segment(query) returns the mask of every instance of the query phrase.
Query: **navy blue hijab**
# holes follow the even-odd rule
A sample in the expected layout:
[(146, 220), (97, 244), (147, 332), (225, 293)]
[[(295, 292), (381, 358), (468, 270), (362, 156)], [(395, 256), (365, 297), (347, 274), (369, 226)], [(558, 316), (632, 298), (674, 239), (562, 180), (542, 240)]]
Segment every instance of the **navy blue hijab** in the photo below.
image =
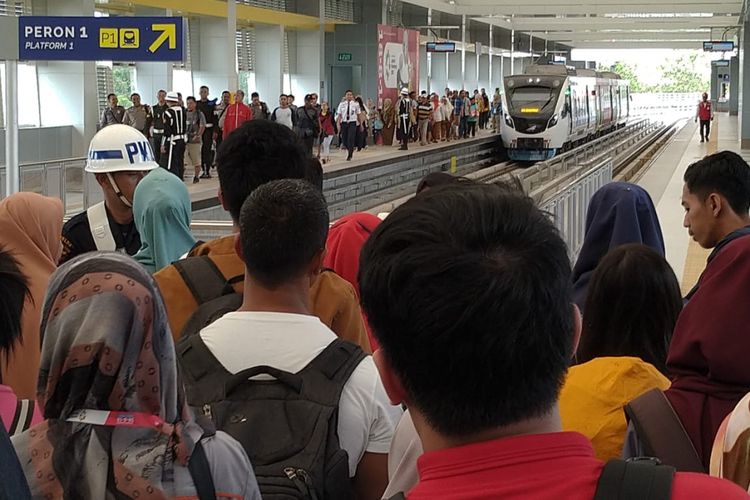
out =
[(587, 215), (584, 242), (573, 270), (574, 298), (577, 305), (582, 309), (585, 303), (588, 284), (595, 269), (601, 259), (612, 249), (620, 245), (633, 243), (647, 245), (664, 257), (665, 249), (663, 236), (652, 199), (644, 189), (636, 185), (623, 182), (612, 182), (604, 186), (595, 193), (590, 202)]

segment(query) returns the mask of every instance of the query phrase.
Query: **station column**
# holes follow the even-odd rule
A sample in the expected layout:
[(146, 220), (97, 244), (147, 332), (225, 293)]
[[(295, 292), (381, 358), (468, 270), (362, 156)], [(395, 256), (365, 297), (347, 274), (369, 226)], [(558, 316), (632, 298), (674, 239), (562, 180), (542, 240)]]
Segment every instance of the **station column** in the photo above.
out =
[(270, 25), (256, 24), (255, 28), (256, 38), (256, 86), (262, 100), (269, 104), (269, 108), (273, 109), (276, 105), (278, 96), (282, 91), (283, 85), (284, 34), (284, 27), (279, 25)]
[[(74, 156), (85, 156), (90, 141), (96, 132), (99, 111), (98, 104), (96, 63), (92, 61), (81, 62), (73, 61), (51, 61), (36, 65), (40, 97), (43, 101), (40, 107), (41, 127), (70, 125), (74, 127), (72, 150)], [(94, 16), (94, 0), (57, 0), (33, 5), (35, 14), (51, 16)]]
[(750, 23), (744, 23), (740, 32), (739, 49), (739, 76), (738, 115), (740, 123), (740, 140), (742, 149), (750, 149), (750, 106), (743, 105), (744, 97), (750, 94), (750, 58), (748, 53), (750, 46)]

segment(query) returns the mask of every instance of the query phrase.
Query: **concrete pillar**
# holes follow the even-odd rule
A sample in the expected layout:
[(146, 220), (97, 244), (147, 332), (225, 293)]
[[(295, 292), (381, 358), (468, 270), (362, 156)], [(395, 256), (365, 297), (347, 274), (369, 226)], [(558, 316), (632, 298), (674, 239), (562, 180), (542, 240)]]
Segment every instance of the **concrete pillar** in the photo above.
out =
[(739, 92), (739, 58), (735, 56), (730, 59), (730, 89), (729, 112), (730, 116), (738, 116), (739, 98), (738, 100)]
[[(433, 54), (429, 52), (426, 52), (426, 90), (429, 95), (432, 91), (433, 68), (432, 66), (433, 58)], [(432, 25), (432, 9), (428, 7), (427, 16), (427, 25), (430, 26)], [(428, 33), (429, 36), (429, 30)]]
[(462, 49), (461, 50), (461, 89), (466, 89), (466, 15), (462, 15), (461, 34)]
[[(319, 31), (301, 31), (296, 31), (296, 67), (291, 76), (292, 93), (300, 98), (306, 94), (314, 92), (320, 92), (320, 83), (323, 79), (323, 75), (321, 71), (324, 49), (324, 42)], [(292, 41), (290, 38), (290, 46)]]
[[(211, 96), (216, 97), (225, 89), (233, 91), (238, 88), (238, 78), (236, 56), (236, 19), (234, 28), (229, 33), (228, 20), (223, 18), (203, 17), (189, 22), (198, 22), (198, 29), (193, 31), (198, 33), (198, 40), (191, 40), (191, 47), (193, 51), (192, 68), (193, 92), (197, 93), (200, 86), (205, 85), (209, 87)], [(233, 5), (233, 0), (228, 3)], [(228, 52), (234, 56), (227, 55)]]
[(256, 36), (256, 66), (255, 70), (257, 90), (264, 101), (268, 103), (277, 103), (278, 95), (282, 93), (283, 83), (284, 31), (284, 26), (256, 24), (255, 28)]
[(750, 23), (747, 22), (743, 24), (740, 34), (739, 49), (739, 81), (738, 89), (740, 92), (738, 96), (738, 113), (740, 124), (740, 137), (742, 149), (750, 149), (750, 106), (743, 106), (744, 97), (750, 94), (750, 53)]
[[(50, 62), (37, 62), (37, 70), (39, 89), (39, 94), (45, 100), (41, 108), (41, 127), (70, 125), (74, 127), (72, 150), (73, 156), (85, 156), (89, 143), (96, 131), (99, 115), (97, 89), (97, 78), (95, 62)], [(94, 16), (94, 0), (49, 0), (44, 7), (43, 2), (34, 5), (34, 12), (40, 15), (57, 16)]]

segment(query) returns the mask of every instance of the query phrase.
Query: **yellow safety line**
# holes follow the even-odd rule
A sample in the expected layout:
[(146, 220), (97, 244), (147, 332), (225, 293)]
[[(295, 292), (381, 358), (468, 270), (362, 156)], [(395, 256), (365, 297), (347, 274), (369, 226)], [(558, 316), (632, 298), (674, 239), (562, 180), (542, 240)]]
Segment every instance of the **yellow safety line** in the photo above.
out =
[[(710, 253), (711, 249), (704, 249), (691, 238), (688, 248), (684, 269), (681, 288), (683, 295), (687, 294), (690, 290), (697, 282), (705, 267), (707, 258)], [(711, 125), (711, 131), (709, 140), (706, 146), (706, 155), (716, 153), (718, 148), (718, 120), (714, 120)]]

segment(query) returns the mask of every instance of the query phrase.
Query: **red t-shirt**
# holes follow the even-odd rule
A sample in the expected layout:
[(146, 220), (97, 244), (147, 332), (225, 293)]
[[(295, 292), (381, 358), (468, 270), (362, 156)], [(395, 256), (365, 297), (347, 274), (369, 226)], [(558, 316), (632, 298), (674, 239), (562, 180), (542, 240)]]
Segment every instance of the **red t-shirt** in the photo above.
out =
[(712, 114), (711, 105), (711, 101), (699, 102), (698, 112), (699, 118), (701, 120), (710, 120)]
[[(592, 499), (604, 464), (595, 458), (593, 448), (583, 435), (571, 432), (512, 437), (426, 453), (418, 459), (420, 482), (407, 495), (408, 500), (429, 499), (453, 500), (484, 499), (521, 499), (525, 500), (544, 499)], [(733, 483), (696, 473), (677, 473), (673, 485), (672, 498), (704, 500), (710, 498), (726, 500), (747, 499), (749, 495)]]

